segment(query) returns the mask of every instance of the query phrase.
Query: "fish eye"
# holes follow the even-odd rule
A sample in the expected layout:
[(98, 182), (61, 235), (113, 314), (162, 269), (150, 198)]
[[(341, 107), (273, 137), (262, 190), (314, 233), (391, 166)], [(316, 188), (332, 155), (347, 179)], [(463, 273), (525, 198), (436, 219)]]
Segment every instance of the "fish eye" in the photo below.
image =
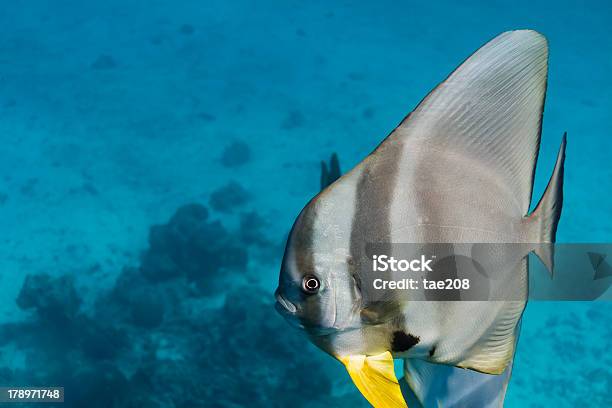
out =
[(318, 278), (312, 275), (305, 275), (302, 281), (302, 290), (307, 294), (313, 294), (317, 293), (320, 287), (320, 282)]

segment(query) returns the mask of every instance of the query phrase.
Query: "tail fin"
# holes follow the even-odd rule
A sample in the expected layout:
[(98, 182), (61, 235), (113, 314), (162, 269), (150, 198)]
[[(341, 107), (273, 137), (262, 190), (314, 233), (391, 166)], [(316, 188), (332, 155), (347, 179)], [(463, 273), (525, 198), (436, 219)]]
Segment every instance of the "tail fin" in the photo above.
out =
[[(535, 209), (528, 219), (530, 225), (530, 239), (533, 243), (550, 244), (555, 242), (557, 227), (561, 215), (563, 199), (563, 188), (564, 166), (567, 133), (564, 133), (553, 172), (545, 191), (543, 195)], [(534, 251), (550, 272), (552, 273), (554, 265), (554, 251), (552, 245), (538, 245)]]

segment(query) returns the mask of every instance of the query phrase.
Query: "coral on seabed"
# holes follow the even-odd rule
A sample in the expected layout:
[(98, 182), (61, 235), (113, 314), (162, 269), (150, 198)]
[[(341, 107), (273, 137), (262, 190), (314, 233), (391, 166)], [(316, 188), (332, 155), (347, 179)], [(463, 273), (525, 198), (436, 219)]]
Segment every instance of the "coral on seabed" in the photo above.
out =
[(221, 157), (221, 163), (226, 167), (236, 167), (241, 166), (245, 164), (249, 161), (251, 157), (251, 153), (249, 145), (243, 141), (237, 140), (228, 145), (224, 150)]
[(245, 205), (251, 196), (249, 194), (239, 183), (232, 181), (224, 186), (212, 192), (210, 198), (210, 204), (213, 209), (219, 212), (226, 213), (232, 213), (236, 208)]

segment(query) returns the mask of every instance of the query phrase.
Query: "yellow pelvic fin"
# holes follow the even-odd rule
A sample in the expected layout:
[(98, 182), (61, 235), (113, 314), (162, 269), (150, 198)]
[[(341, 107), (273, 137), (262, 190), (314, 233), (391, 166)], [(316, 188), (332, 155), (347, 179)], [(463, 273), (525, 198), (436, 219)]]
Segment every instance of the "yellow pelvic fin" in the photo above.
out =
[(376, 408), (408, 408), (402, 394), (399, 383), (395, 375), (393, 358), (390, 352), (386, 352), (382, 354), (374, 356), (357, 355), (351, 356), (344, 356), (338, 358), (345, 366), (351, 378), (356, 386), (366, 399)]

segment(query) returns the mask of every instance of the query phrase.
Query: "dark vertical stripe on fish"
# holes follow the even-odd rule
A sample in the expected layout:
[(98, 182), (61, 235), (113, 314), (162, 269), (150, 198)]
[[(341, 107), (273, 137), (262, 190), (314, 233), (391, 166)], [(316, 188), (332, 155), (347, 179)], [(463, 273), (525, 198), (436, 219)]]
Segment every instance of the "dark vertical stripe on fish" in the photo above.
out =
[[(390, 253), (391, 230), (391, 206), (403, 148), (400, 143), (389, 140), (380, 146), (364, 163), (364, 168), (357, 185), (355, 199), (355, 205), (350, 238), (350, 254), (354, 263), (354, 272), (363, 284), (361, 289), (363, 301), (362, 307), (371, 306), (372, 300), (380, 300), (380, 293), (375, 295), (372, 285), (371, 254), (367, 253), (367, 244), (376, 244), (378, 251)], [(396, 309), (387, 304), (381, 305), (381, 310), (387, 310)], [(390, 297), (385, 299), (385, 303), (394, 300)], [(377, 278), (385, 278), (377, 274)]]

